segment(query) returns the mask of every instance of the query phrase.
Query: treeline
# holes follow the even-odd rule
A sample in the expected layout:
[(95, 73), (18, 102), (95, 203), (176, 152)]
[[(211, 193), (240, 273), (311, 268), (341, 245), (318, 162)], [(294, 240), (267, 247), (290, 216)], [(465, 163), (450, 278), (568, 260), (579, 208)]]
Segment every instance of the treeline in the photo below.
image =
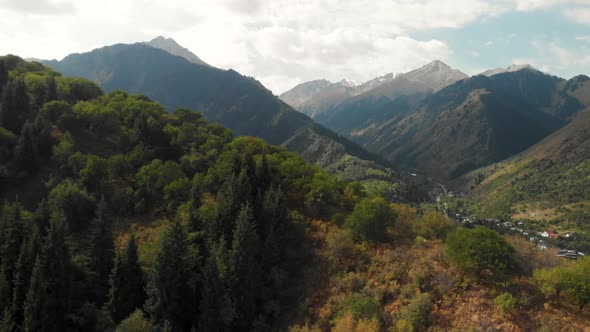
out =
[[(317, 216), (334, 209), (350, 210), (363, 195), (361, 186), (341, 183), (319, 168), (307, 164), (298, 156), (253, 138), (235, 138), (227, 128), (205, 122), (200, 114), (182, 108), (170, 114), (148, 98), (119, 91), (105, 95), (92, 83), (84, 80), (64, 78), (46, 67), (10, 56), (0, 58), (1, 99), (0, 112), (0, 177), (4, 201), (0, 216), (0, 330), (4, 331), (131, 330), (137, 329), (222, 331), (243, 330), (266, 330), (275, 328), (295, 287), (289, 286), (306, 259), (304, 221), (303, 214)], [(158, 242), (157, 255), (143, 262), (140, 256), (142, 243), (129, 229), (124, 220), (158, 221), (166, 223), (166, 231)]]

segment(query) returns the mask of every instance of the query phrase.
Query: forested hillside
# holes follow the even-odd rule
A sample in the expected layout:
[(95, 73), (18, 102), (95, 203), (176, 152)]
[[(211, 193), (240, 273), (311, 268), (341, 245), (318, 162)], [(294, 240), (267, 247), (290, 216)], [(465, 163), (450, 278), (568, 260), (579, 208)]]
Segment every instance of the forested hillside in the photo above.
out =
[(349, 209), (359, 197), (360, 187), (341, 183), (316, 166), (309, 165), (296, 155), (253, 138), (235, 138), (229, 129), (205, 122), (200, 114), (183, 108), (171, 113), (145, 97), (118, 91), (105, 95), (93, 83), (78, 79), (67, 79), (37, 63), (27, 63), (15, 57), (1, 58), (2, 100), (0, 111), (2, 128), (1, 191), (3, 203), (0, 219), (0, 310), (3, 314), (2, 325), (30, 330), (105, 330), (113, 327), (137, 310), (144, 309), (149, 318), (144, 323), (176, 330), (233, 330), (266, 329), (276, 326), (287, 309), (285, 302), (296, 295), (296, 286), (285, 288), (285, 284), (293, 281), (306, 257), (302, 214), (319, 217), (329, 209)]
[[(252, 78), (243, 76), (234, 70), (224, 70), (196, 64), (162, 50), (140, 43), (128, 45), (122, 44), (104, 47), (84, 54), (72, 54), (59, 61), (50, 61), (45, 63), (67, 76), (84, 77), (97, 83), (107, 92), (119, 89), (148, 96), (164, 105), (168, 111), (181, 107), (187, 107), (201, 111), (206, 120), (215, 123), (219, 123), (233, 130), (236, 134), (260, 137), (271, 144), (282, 145), (304, 157), (308, 162), (326, 167), (338, 164), (339, 168), (331, 167), (341, 178), (368, 181), (368, 185), (373, 188), (385, 178), (390, 183), (400, 183), (400, 177), (392, 170), (390, 165), (339, 135), (316, 124), (307, 116), (296, 111), (276, 97), (259, 82)], [(381, 173), (384, 168), (388, 169), (385, 175), (377, 177), (370, 175), (375, 172)], [(398, 188), (389, 187), (388, 191), (403, 195)], [(361, 169), (357, 165), (363, 165)]]

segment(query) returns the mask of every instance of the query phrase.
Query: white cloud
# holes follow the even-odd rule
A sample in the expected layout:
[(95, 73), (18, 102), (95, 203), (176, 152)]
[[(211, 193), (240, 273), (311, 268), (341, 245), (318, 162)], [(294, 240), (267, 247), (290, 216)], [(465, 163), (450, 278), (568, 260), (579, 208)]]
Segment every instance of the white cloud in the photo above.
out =
[(577, 35), (576, 40), (590, 43), (590, 35), (586, 35), (582, 36), (578, 36)]
[(557, 6), (571, 5), (582, 4), (589, 4), (590, 2), (589, 0), (514, 0), (516, 5), (516, 9), (520, 11), (531, 11), (547, 9)]
[(123, 42), (145, 41), (161, 34), (172, 37), (210, 64), (223, 68), (233, 68), (247, 75), (254, 76), (278, 93), (296, 82), (318, 78), (338, 79), (347, 78), (361, 81), (390, 72), (399, 72), (412, 69), (434, 59), (448, 60), (452, 51), (445, 42), (434, 39), (418, 39), (409, 37), (414, 32), (440, 28), (460, 28), (482, 18), (499, 15), (507, 10), (506, 5), (487, 0), (271, 0), (131, 0), (75, 1), (75, 15), (30, 15), (32, 7), (45, 8), (45, 12), (64, 13), (74, 2), (63, 0), (0, 0), (0, 53), (15, 53), (25, 57), (60, 58), (70, 53), (87, 51), (100, 46)]
[(570, 19), (579, 24), (590, 25), (590, 7), (576, 7), (578, 8), (573, 8), (565, 9), (563, 12), (564, 16)]

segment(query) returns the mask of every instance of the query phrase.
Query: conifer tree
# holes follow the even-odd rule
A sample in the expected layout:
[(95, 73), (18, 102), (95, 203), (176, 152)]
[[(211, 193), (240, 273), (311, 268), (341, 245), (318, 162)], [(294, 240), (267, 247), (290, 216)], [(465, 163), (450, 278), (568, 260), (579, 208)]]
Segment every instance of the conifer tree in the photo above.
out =
[(69, 312), (70, 306), (71, 262), (70, 254), (67, 242), (67, 224), (63, 215), (57, 214), (52, 217), (47, 235), (41, 251), (41, 289), (44, 293), (40, 295), (43, 298), (42, 325), (47, 331), (62, 331), (66, 330), (66, 320)]
[(11, 298), (12, 297), (11, 290), (11, 286), (8, 280), (5, 270), (4, 266), (0, 266), (0, 312), (4, 312), (4, 310), (9, 308), (11, 304)]
[(109, 277), (113, 268), (115, 252), (113, 234), (111, 222), (107, 215), (107, 208), (103, 196), (97, 207), (94, 220), (93, 220), (89, 254), (90, 260), (90, 269), (93, 275), (92, 281), (96, 288), (95, 298), (99, 306), (106, 302), (109, 288)]
[(199, 307), (199, 329), (202, 331), (225, 331), (230, 330), (231, 325), (235, 317), (234, 305), (231, 301), (227, 283), (228, 273), (228, 256), (225, 239), (222, 237), (218, 243), (210, 250), (211, 252), (203, 268), (202, 272), (203, 282), (201, 290), (201, 299)]
[(4, 205), (0, 217), (0, 265), (3, 270), (9, 290), (12, 290), (14, 277), (14, 273), (19, 256), (22, 243), (25, 231), (24, 228), (24, 224), (21, 218), (22, 206), (18, 203), (12, 203)]
[(30, 281), (33, 267), (35, 263), (35, 259), (39, 253), (40, 241), (38, 227), (34, 225), (31, 232), (26, 241), (22, 245), (18, 261), (16, 265), (14, 282), (12, 310), (14, 316), (13, 319), (17, 325), (21, 325), (24, 317), (24, 304), (26, 300), (26, 295), (30, 285)]
[(18, 141), (15, 147), (15, 165), (18, 171), (22, 170), (31, 175), (35, 169), (37, 165), (36, 156), (36, 147), (34, 144), (34, 140), (32, 126), (28, 121), (23, 127), (23, 129)]
[(191, 255), (189, 251), (189, 243), (186, 231), (177, 220), (164, 237), (161, 243), (147, 289), (148, 297), (146, 304), (146, 308), (153, 322), (162, 326), (167, 319), (174, 329), (185, 330), (190, 329), (194, 315), (194, 290), (191, 284), (191, 277), (190, 272), (192, 268)]
[(24, 315), (23, 330), (28, 331), (39, 331), (43, 328), (44, 305), (46, 301), (47, 294), (45, 286), (43, 281), (41, 259), (37, 257), (32, 271), (29, 289), (27, 293), (24, 308)]
[(244, 329), (249, 329), (255, 317), (257, 311), (256, 302), (256, 296), (260, 278), (257, 257), (259, 249), (259, 240), (252, 217), (252, 208), (248, 203), (242, 206), (236, 221), (230, 253), (230, 261), (232, 293), (232, 298), (235, 305), (237, 317), (237, 328)]
[(3, 60), (0, 60), (0, 95), (2, 95), (2, 92), (4, 87), (8, 81), (8, 72), (6, 68), (5, 63)]
[(11, 332), (16, 331), (16, 325), (13, 319), (13, 317), (11, 309), (7, 308), (6, 308), (3, 313), (0, 317), (0, 332)]
[(52, 76), (50, 76), (47, 81), (47, 89), (44, 102), (48, 102), (53, 101), (58, 99), (57, 90), (57, 86), (55, 78)]
[(141, 308), (145, 301), (144, 278), (139, 262), (137, 252), (137, 247), (134, 235), (131, 235), (124, 253), (117, 255), (110, 281), (110, 287), (108, 307), (115, 322), (119, 322), (126, 318), (138, 308)]

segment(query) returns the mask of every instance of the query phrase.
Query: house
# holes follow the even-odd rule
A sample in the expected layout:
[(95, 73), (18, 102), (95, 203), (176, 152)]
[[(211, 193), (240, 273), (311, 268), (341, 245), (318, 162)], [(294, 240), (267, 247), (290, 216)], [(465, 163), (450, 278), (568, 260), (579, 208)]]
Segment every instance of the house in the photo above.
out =
[(557, 238), (558, 236), (554, 231), (550, 230), (543, 231), (545, 232), (540, 233), (541, 236), (545, 238)]

